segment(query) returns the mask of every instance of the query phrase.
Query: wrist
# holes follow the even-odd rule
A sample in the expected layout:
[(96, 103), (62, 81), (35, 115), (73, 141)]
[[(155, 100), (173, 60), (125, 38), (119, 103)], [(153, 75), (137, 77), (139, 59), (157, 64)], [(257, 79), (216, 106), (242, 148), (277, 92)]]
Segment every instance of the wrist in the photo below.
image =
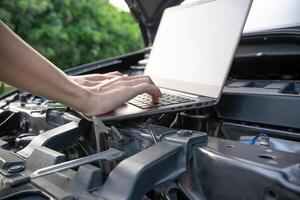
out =
[(85, 115), (89, 115), (92, 109), (92, 102), (91, 104), (94, 95), (91, 91), (86, 88), (83, 87), (79, 87), (81, 88), (78, 93), (77, 101), (75, 101), (75, 104), (73, 108), (78, 111)]

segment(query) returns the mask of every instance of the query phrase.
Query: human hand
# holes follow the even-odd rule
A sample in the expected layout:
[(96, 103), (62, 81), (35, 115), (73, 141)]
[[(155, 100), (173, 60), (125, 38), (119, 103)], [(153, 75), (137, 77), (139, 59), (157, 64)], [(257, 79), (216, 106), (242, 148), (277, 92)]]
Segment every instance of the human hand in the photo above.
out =
[(153, 97), (155, 102), (160, 95), (160, 90), (154, 85), (149, 77), (142, 76), (136, 77), (124, 77), (118, 72), (104, 74), (88, 75), (72, 77), (67, 75), (52, 63), (28, 45), (11, 30), (0, 20), (0, 72), (0, 80), (8, 83), (16, 87), (29, 92), (35, 95), (44, 97), (66, 105), (84, 114), (89, 116), (102, 114), (110, 111), (123, 103), (139, 94), (148, 93)]
[(101, 81), (114, 78), (116, 77), (123, 76), (122, 73), (121, 73), (117, 71), (113, 71), (115, 72), (111, 72), (103, 74), (89, 74), (85, 75), (71, 76), (69, 74), (68, 78), (73, 81), (82, 86), (92, 87), (100, 84), (101, 82)]
[(98, 85), (90, 86), (86, 87), (90, 94), (85, 101), (85, 109), (82, 113), (88, 116), (100, 115), (108, 112), (123, 104), (125, 102), (131, 99), (140, 94), (147, 93), (152, 96), (153, 102), (157, 102), (159, 97), (162, 95), (158, 87), (155, 86), (150, 77), (146, 76), (133, 76), (129, 77), (123, 76), (117, 76), (111, 79), (107, 79), (100, 81)]

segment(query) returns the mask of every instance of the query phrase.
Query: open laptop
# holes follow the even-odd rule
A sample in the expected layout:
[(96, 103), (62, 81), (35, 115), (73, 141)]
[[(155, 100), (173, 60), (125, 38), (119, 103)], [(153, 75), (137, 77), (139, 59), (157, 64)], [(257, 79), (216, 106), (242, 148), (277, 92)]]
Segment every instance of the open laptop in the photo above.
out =
[(163, 96), (157, 104), (153, 104), (149, 95), (147, 94), (140, 95), (111, 112), (97, 117), (103, 121), (112, 120), (119, 120), (142, 116), (197, 108), (210, 106), (216, 104), (219, 99), (231, 65), (247, 16), (251, 6), (252, 0), (204, 0), (184, 5), (176, 6), (165, 10), (158, 29), (145, 71), (145, 74), (150, 76), (154, 83), (161, 89)]

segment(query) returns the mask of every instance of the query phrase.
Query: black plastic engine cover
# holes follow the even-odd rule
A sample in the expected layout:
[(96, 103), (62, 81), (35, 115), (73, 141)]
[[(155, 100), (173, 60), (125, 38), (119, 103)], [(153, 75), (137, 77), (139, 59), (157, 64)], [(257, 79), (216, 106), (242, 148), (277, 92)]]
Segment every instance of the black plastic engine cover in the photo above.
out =
[(224, 200), (241, 199), (250, 200), (254, 199), (271, 200), (293, 200), (300, 199), (300, 155), (280, 151), (272, 150), (268, 148), (255, 146), (227, 140), (213, 138), (209, 138), (208, 146), (204, 147), (200, 147), (194, 151), (192, 166), (188, 174), (181, 178), (178, 185), (190, 199)]

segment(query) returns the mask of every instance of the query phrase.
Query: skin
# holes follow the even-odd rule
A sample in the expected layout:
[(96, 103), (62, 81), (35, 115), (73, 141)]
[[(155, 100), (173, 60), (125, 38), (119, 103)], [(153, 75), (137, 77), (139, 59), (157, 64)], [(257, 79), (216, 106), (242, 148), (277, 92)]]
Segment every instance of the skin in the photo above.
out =
[(119, 106), (130, 99), (140, 94), (147, 93), (152, 96), (153, 101), (157, 102), (161, 94), (160, 90), (156, 87), (148, 76), (137, 76), (127, 77), (118, 72), (113, 72), (105, 74), (95, 74), (76, 76), (69, 76), (40, 54), (19, 37), (0, 20), (0, 80), (4, 82), (20, 89), (31, 93), (40, 96), (62, 103), (88, 116), (100, 115), (108, 112)]

